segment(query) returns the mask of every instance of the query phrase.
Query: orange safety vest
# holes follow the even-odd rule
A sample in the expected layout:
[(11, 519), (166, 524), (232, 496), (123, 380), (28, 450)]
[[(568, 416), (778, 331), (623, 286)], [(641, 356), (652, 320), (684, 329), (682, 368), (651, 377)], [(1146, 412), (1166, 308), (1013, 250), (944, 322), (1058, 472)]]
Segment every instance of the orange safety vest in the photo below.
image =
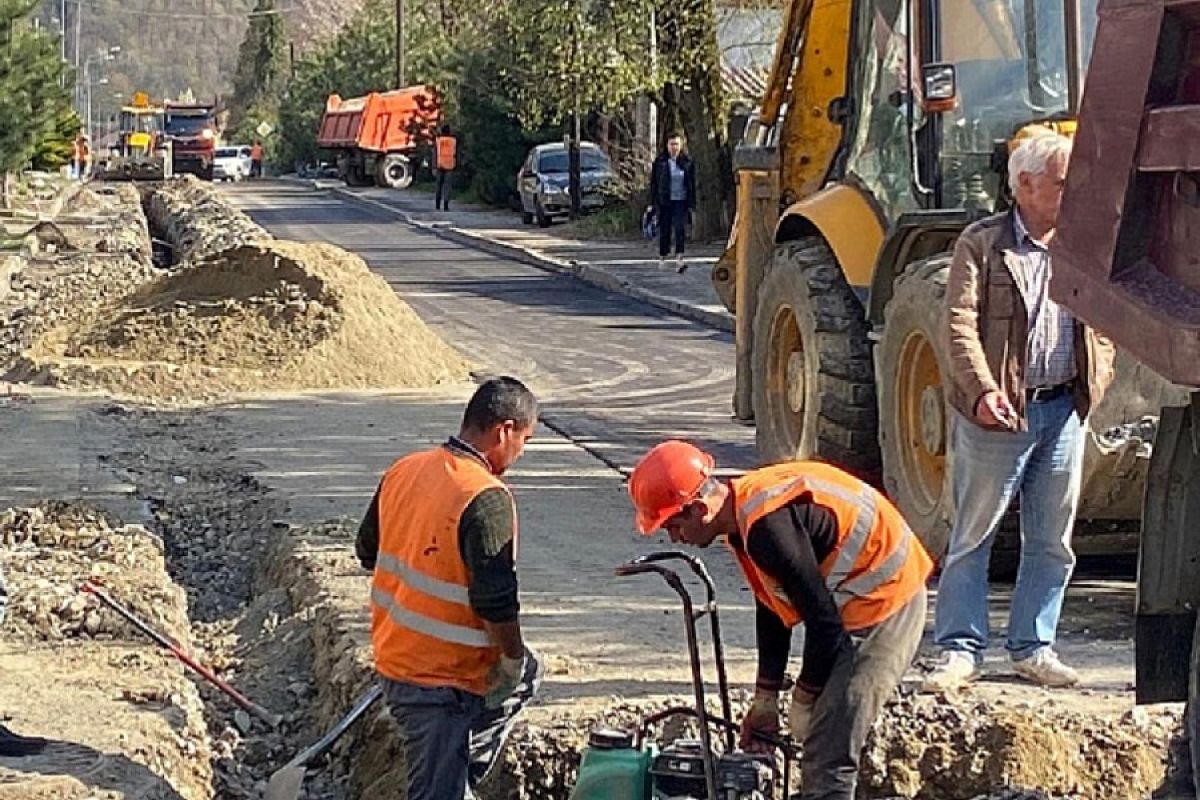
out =
[(495, 487), (508, 489), (476, 459), (440, 447), (401, 458), (386, 472), (379, 491), (379, 551), (372, 584), (372, 640), (377, 672), (390, 679), (423, 686), (458, 688), (479, 695), (487, 694), (489, 673), (499, 658), (499, 650), (491, 641), (480, 618), (470, 606), (468, 596), (469, 573), (460, 553), (458, 527), (462, 513), (480, 492)]
[(436, 157), (436, 168), (439, 170), (448, 171), (456, 169), (456, 138), (452, 136), (437, 136), (435, 141)]
[(251, 157), (252, 161), (261, 161), (263, 158), (263, 149), (260, 145), (256, 144), (251, 147)]
[[(863, 482), (831, 465), (815, 462), (791, 462), (756, 470), (732, 481), (738, 528), (744, 544), (757, 520), (803, 497), (832, 510), (838, 522), (838, 544), (819, 566), (838, 607), (845, 629), (854, 631), (872, 627), (889, 618), (924, 588), (934, 564), (899, 512), (885, 497)], [(775, 580), (748, 557), (745, 546), (729, 544), (757, 598), (790, 628), (802, 621), (802, 617)]]

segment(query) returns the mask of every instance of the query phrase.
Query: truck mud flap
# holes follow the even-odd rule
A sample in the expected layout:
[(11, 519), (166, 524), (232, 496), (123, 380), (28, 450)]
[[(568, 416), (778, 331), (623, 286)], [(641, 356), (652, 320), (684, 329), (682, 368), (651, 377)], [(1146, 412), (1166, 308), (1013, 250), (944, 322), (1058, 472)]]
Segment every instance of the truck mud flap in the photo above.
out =
[(1200, 392), (1193, 392), (1190, 406), (1164, 408), (1151, 462), (1145, 500), (1139, 565), (1136, 631), (1136, 698), (1138, 703), (1185, 701), (1188, 696), (1188, 676), (1196, 624), (1196, 611), (1200, 606)]

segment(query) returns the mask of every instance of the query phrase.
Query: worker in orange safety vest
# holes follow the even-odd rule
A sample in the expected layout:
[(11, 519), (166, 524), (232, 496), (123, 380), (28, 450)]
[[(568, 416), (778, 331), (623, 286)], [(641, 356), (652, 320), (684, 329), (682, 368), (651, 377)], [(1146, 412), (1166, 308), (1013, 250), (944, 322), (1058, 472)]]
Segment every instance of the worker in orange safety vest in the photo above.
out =
[(778, 734), (780, 726), (779, 693), (783, 690), (793, 627), (805, 623), (803, 663), (793, 689), (787, 722), (794, 742), (801, 744), (802, 800), (854, 800), (861, 752), (874, 721), (899, 684), (917, 652), (926, 617), (925, 583), (932, 570), (931, 559), (894, 506), (873, 488), (832, 465), (814, 462), (790, 462), (759, 469), (725, 482), (714, 477), (714, 458), (690, 444), (672, 439), (651, 449), (634, 468), (628, 486), (641, 533), (665, 529), (673, 542), (704, 548), (723, 536), (755, 596), (758, 670), (754, 700), (742, 723), (742, 746), (750, 751), (765, 749), (755, 733)]
[(450, 186), (450, 176), (457, 165), (457, 138), (453, 135), (449, 125), (443, 125), (439, 134), (435, 139), (435, 168), (437, 180), (435, 198), (435, 210), (448, 210), (449, 206)]
[(400, 458), (385, 474), (359, 530), (355, 550), (363, 567), (373, 570), (371, 593), (371, 633), (376, 668), (401, 736), (409, 800), (462, 800), (466, 786), (476, 787), (495, 764), (513, 719), (538, 689), (542, 674), (541, 662), (522, 640), (516, 571), (517, 519), (513, 497), (500, 476), (521, 456), (536, 424), (537, 400), (521, 382), (507, 376), (482, 383), (468, 403), (459, 433), (440, 446)]

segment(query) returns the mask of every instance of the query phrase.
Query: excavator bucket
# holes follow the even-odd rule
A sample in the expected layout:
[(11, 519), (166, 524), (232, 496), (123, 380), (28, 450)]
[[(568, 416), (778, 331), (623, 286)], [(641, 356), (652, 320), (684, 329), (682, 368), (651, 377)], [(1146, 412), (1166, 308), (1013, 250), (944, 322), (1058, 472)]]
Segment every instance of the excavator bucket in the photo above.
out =
[[(1103, 0), (1055, 242), (1051, 296), (1167, 379), (1183, 386), (1200, 387), (1200, 0)], [(1200, 594), (1200, 395), (1194, 391), (1190, 407), (1164, 408), (1148, 476), (1143, 513), (1137, 603), (1137, 700), (1144, 703), (1189, 699), (1189, 668), (1195, 673), (1200, 643), (1194, 641)]]

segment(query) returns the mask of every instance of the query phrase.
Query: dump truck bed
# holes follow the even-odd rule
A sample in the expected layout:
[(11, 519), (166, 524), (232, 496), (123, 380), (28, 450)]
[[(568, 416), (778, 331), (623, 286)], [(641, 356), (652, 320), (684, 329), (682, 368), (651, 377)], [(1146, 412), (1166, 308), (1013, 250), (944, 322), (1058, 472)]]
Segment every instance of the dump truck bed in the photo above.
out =
[(343, 99), (336, 94), (330, 96), (318, 130), (317, 144), (328, 149), (358, 149), (382, 153), (412, 150), (421, 137), (430, 137), (438, 116), (438, 107), (434, 91), (428, 86), (415, 86), (389, 92), (368, 94), (362, 97)]

